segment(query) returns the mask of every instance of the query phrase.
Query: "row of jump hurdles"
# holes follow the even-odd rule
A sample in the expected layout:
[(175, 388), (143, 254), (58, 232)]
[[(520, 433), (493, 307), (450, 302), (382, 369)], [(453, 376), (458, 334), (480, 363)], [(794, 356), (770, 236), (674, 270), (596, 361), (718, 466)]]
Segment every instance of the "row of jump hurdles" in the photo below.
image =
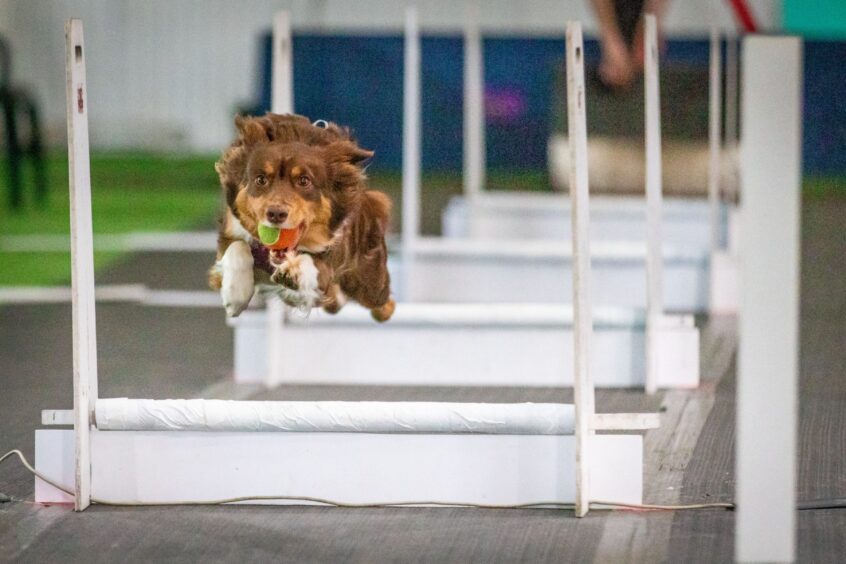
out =
[[(658, 50), (654, 16), (647, 16), (645, 40), (646, 198), (590, 197), (582, 30), (578, 21), (566, 24), (569, 195), (500, 193), (484, 190), (481, 35), (472, 22), (465, 32), (465, 148), (465, 188), (465, 196), (448, 210), (447, 238), (423, 237), (420, 232), (420, 36), (417, 11), (412, 5), (405, 15), (402, 237), (389, 264), (401, 298), (392, 321), (374, 326), (365, 311), (349, 308), (334, 317), (315, 311), (306, 319), (274, 300), (233, 320), (235, 380), (273, 386), (289, 383), (468, 386), (573, 386), (574, 404), (475, 404), (399, 402), (256, 402), (197, 400), (101, 399), (98, 394), (88, 136), (87, 64), (81, 20), (69, 20), (66, 31), (74, 330), (74, 411), (44, 410), (44, 424), (73, 424), (73, 429), (36, 430), (36, 467), (52, 484), (36, 478), (37, 502), (73, 502), (79, 511), (96, 501), (126, 504), (215, 502), (401, 504), (405, 503), (547, 507), (573, 504), (577, 517), (600, 505), (643, 503), (643, 437), (639, 432), (659, 426), (658, 413), (595, 413), (594, 387), (695, 388), (700, 380), (699, 336), (693, 313), (741, 311), (740, 343), (758, 347), (746, 355), (750, 399), (760, 384), (758, 363), (772, 368), (760, 347), (781, 340), (781, 355), (795, 353), (795, 312), (774, 320), (772, 311), (795, 299), (795, 285), (785, 284), (763, 296), (755, 284), (772, 287), (761, 272), (795, 274), (796, 233), (773, 224), (775, 219), (798, 222), (798, 143), (793, 130), (773, 130), (771, 113), (800, 112), (789, 86), (769, 83), (765, 71), (786, 63), (799, 76), (801, 45), (795, 39), (751, 37), (744, 41), (742, 188), (743, 214), (719, 196), (719, 103), (711, 105), (712, 178), (708, 202), (662, 200)], [(279, 13), (273, 25), (273, 112), (294, 113), (290, 14)], [(711, 85), (720, 90), (718, 35), (713, 32)], [(738, 260), (737, 232), (743, 244), (754, 245), (754, 262)], [(138, 291), (137, 302), (156, 304), (156, 292)], [(525, 230), (531, 224), (532, 236), (514, 240), (507, 229)], [(327, 339), (335, 344), (331, 353), (309, 349)], [(762, 468), (755, 457), (745, 468), (752, 474)]]

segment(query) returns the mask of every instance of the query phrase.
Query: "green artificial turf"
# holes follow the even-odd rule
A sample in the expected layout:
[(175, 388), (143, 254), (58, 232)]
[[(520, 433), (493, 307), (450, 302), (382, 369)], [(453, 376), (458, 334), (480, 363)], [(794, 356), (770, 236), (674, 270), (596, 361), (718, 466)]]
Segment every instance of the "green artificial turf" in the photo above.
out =
[[(213, 167), (215, 156), (170, 156), (120, 153), (122, 154), (93, 154), (91, 163), (94, 231), (98, 234), (123, 233), (135, 231), (164, 231), (202, 229), (213, 229), (219, 202), (218, 179)], [(8, 191), (5, 161), (0, 160), (0, 236), (30, 234), (67, 234), (69, 230), (69, 212), (66, 156), (56, 153), (48, 158), (49, 200), (44, 208), (37, 208), (31, 200), (32, 188), (26, 167), (26, 204), (21, 211), (11, 212), (7, 204)], [(70, 278), (70, 253), (0, 253), (0, 286), (68, 284)], [(441, 211), (452, 196), (461, 193), (461, 171), (424, 172), (422, 183), (421, 229), (424, 234), (440, 234)], [(489, 170), (487, 176), (488, 189), (539, 191), (550, 190), (547, 171), (511, 171)], [(387, 192), (395, 203), (392, 230), (400, 231), (401, 177), (399, 172), (370, 170), (370, 187)], [(846, 177), (808, 177), (804, 184), (805, 198), (846, 197)], [(121, 253), (99, 253), (95, 254), (95, 266), (100, 269), (118, 259)]]
[(807, 198), (842, 198), (846, 197), (846, 176), (811, 176), (804, 179), (803, 186), (804, 196)]
[[(135, 231), (165, 231), (195, 229), (212, 229), (219, 202), (219, 186), (213, 166), (215, 157), (168, 157), (140, 154), (92, 154), (91, 171), (93, 227), (96, 234), (125, 233)], [(35, 234), (69, 234), (69, 206), (67, 158), (61, 155), (52, 155), (47, 159), (48, 187), (48, 202), (41, 208), (32, 201), (32, 187), (28, 167), (24, 165), (25, 189), (26, 200), (23, 209), (12, 212), (7, 205), (8, 185), (5, 160), (0, 162), (0, 236)], [(0, 252), (0, 285), (45, 285), (66, 284), (70, 278), (70, 254), (58, 252), (44, 253), (20, 253)], [(120, 253), (99, 253), (95, 254), (95, 266), (99, 268), (109, 264), (119, 257)]]

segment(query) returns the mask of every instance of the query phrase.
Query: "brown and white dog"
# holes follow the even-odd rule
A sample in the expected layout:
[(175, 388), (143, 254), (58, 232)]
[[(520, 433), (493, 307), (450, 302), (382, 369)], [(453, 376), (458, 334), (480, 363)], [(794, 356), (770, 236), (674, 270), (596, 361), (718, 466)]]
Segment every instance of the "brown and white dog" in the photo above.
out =
[[(215, 167), (220, 178), (225, 204), (219, 227), (217, 260), (209, 274), (210, 287), (220, 290), (227, 316), (236, 317), (248, 306), (257, 285), (277, 292), (288, 305), (304, 308), (320, 307), (331, 313), (338, 312), (349, 297), (369, 309), (376, 321), (386, 321), (393, 313), (395, 304), (391, 296), (385, 239), (391, 204), (386, 194), (368, 189), (362, 163), (374, 154), (356, 145), (347, 129), (323, 121), (324, 127), (318, 127), (303, 116), (268, 114), (262, 117), (235, 119), (238, 137), (225, 151)], [(286, 230), (293, 235), (284, 248), (271, 250), (261, 243), (258, 232), (259, 225)]]

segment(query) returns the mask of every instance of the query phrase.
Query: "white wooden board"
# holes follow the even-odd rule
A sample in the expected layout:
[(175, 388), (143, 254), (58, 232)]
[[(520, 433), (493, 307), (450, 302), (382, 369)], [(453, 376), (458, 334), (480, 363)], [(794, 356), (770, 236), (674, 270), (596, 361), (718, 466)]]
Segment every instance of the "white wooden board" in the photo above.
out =
[[(249, 310), (229, 323), (235, 327), (235, 380), (242, 383), (280, 384), (285, 383), (407, 385), (528, 386), (573, 386), (573, 336), (572, 309), (566, 305), (525, 304), (469, 305), (400, 303), (392, 320), (384, 324), (376, 324), (365, 310), (351, 304), (335, 317), (315, 310), (307, 320), (291, 314), (273, 351), (280, 368), (280, 377), (269, 383), (265, 312)], [(593, 363), (594, 383), (600, 387), (635, 387), (644, 385), (645, 355), (645, 330), (642, 316), (630, 311), (599, 309), (594, 318)], [(684, 387), (698, 375), (698, 358), (687, 360), (670, 373)], [(325, 343), (332, 343), (331, 351), (327, 351)], [(694, 374), (684, 366), (697, 368)], [(665, 380), (661, 387), (673, 385)]]
[[(453, 197), (442, 213), (442, 231), (445, 238), (518, 239), (567, 240), (571, 237), (569, 199), (565, 194), (486, 190), (471, 200), (461, 196)], [(646, 236), (645, 199), (641, 196), (600, 196), (591, 196), (591, 235), (593, 241), (644, 241)], [(664, 238), (680, 248), (705, 251), (710, 248), (709, 211), (707, 200), (696, 198), (671, 198), (663, 199)], [(724, 218), (729, 214), (719, 216)]]
[[(528, 241), (524, 242), (421, 238), (414, 243), (413, 275), (408, 280), (408, 286), (399, 293), (401, 300), (415, 302), (447, 302), (484, 303), (522, 302), (529, 303), (572, 302), (572, 254), (569, 242)], [(592, 247), (592, 299), (596, 305), (646, 308), (646, 243), (594, 243)], [(707, 310), (708, 288), (708, 255), (704, 252), (686, 251), (665, 247), (664, 259), (664, 302), (666, 310), (680, 312), (701, 312)], [(402, 279), (403, 262), (390, 259), (389, 264), (393, 279)]]
[[(92, 498), (124, 502), (208, 500), (247, 495), (279, 495), (312, 496), (353, 503), (428, 501), (509, 504), (555, 501), (573, 502), (575, 493), (574, 436), (500, 435), (402, 435), (346, 433), (228, 433), (106, 431), (92, 430)], [(598, 435), (594, 438), (591, 499), (637, 503), (642, 502), (642, 437), (638, 435)], [(73, 467), (73, 430), (36, 430), (37, 470), (65, 485), (72, 485), (66, 470)], [(37, 484), (37, 503), (64, 502), (67, 498)]]

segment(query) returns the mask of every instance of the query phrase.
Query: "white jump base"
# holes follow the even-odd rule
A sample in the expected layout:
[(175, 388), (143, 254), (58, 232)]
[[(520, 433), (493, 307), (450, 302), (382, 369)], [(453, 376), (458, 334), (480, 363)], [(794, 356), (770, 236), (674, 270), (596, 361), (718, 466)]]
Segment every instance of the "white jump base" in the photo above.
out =
[[(565, 194), (506, 191), (485, 191), (471, 198), (460, 196), (453, 197), (442, 214), (442, 232), (445, 237), (493, 240), (514, 239), (569, 240), (571, 236), (571, 213), (569, 197)], [(592, 196), (590, 202), (592, 240), (601, 242), (624, 241), (644, 241), (646, 237), (646, 202), (643, 196)], [(663, 198), (662, 206), (663, 236), (677, 248), (707, 252), (710, 248), (709, 204), (704, 198)]]
[[(349, 503), (435, 501), (448, 503), (513, 504), (575, 500), (575, 437), (571, 435), (395, 434), (341, 433), (126, 431), (102, 431), (94, 429), (91, 433), (91, 498), (129, 504), (216, 500), (244, 496), (308, 496)], [(638, 503), (642, 501), (642, 437), (637, 434), (594, 436), (591, 440), (590, 499)], [(73, 491), (74, 455), (74, 431), (47, 428), (35, 432), (36, 470)], [(35, 501), (39, 503), (72, 503), (71, 497), (36, 478)], [(308, 501), (260, 500), (251, 503), (306, 505)]]
[[(115, 398), (97, 400), (91, 438), (92, 498), (121, 503), (172, 503), (186, 500), (207, 501), (246, 496), (306, 496), (350, 503), (400, 503), (413, 500), (485, 504), (520, 504), (553, 501), (572, 502), (575, 498), (575, 482), (560, 477), (575, 474), (574, 408), (566, 404), (484, 404), (415, 402), (266, 402), (203, 400), (146, 400)], [(642, 495), (642, 440), (640, 435), (603, 435), (595, 437), (591, 499), (640, 502)], [(36, 470), (72, 490), (74, 436), (72, 430), (40, 430), (36, 432)], [(37, 479), (35, 501), (43, 503), (69, 502), (67, 494)], [(643, 421), (632, 422), (632, 428), (649, 428), (658, 425), (653, 414), (639, 414)], [(253, 500), (257, 503), (308, 503), (294, 500)], [(602, 429), (602, 415), (594, 418), (594, 428)]]
[[(566, 241), (488, 241), (472, 239), (467, 240), (424, 237), (414, 241), (412, 252), (413, 260), (411, 276), (403, 276), (401, 260), (390, 260), (389, 265), (393, 280), (405, 280), (408, 287), (400, 289), (400, 298), (407, 302), (524, 303), (570, 303), (573, 298), (572, 275), (572, 249)], [(646, 243), (599, 243), (591, 245), (592, 287), (593, 302), (598, 305), (645, 309), (647, 299), (646, 276)], [(679, 312), (703, 312), (707, 310), (709, 287), (708, 251), (681, 250), (666, 245), (664, 253), (664, 303), (667, 310)]]
[[(283, 384), (348, 384), (442, 386), (515, 386), (546, 387), (573, 386), (573, 309), (566, 304), (427, 304), (399, 302), (393, 318), (385, 324), (374, 324), (367, 311), (352, 304), (334, 316), (315, 310), (307, 319), (293, 311), (280, 318), (280, 341), (268, 352), (268, 320), (266, 311), (249, 310), (228, 323), (235, 328), (234, 381), (271, 386)], [(645, 319), (642, 312), (610, 308), (595, 308), (592, 367), (594, 384), (599, 387), (642, 387), (645, 382)], [(699, 335), (690, 316), (668, 316), (659, 330), (658, 388), (695, 388), (699, 382)], [(271, 355), (276, 355), (276, 374), (269, 369)], [(326, 354), (326, 343), (330, 343), (334, 354)]]

